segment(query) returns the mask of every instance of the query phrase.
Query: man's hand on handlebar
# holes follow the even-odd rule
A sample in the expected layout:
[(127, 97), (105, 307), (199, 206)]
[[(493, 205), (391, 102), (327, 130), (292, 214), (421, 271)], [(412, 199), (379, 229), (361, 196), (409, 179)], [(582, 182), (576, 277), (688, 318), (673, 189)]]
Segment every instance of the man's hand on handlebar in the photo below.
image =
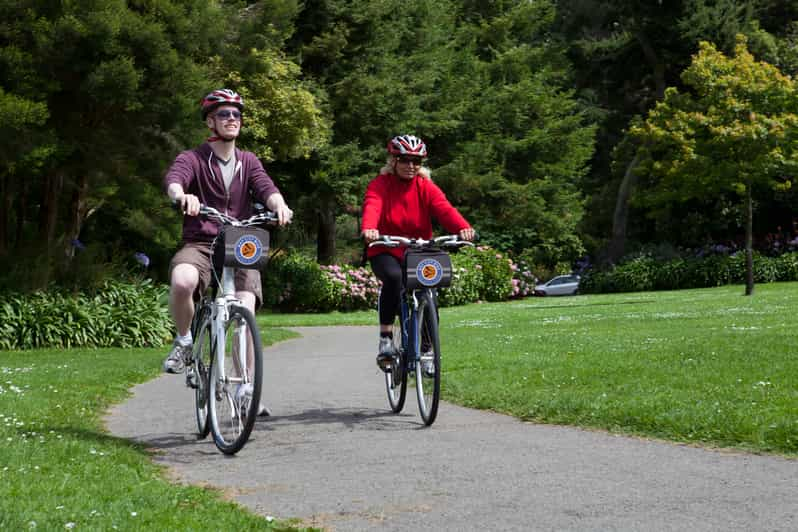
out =
[(282, 226), (292, 222), (293, 212), (288, 206), (283, 203), (282, 205), (278, 206), (276, 210), (274, 211), (277, 216), (278, 220), (278, 225)]
[(180, 205), (180, 208), (183, 213), (190, 216), (196, 216), (199, 214), (200, 206), (200, 201), (197, 196), (190, 194), (183, 194), (174, 199), (175, 203)]

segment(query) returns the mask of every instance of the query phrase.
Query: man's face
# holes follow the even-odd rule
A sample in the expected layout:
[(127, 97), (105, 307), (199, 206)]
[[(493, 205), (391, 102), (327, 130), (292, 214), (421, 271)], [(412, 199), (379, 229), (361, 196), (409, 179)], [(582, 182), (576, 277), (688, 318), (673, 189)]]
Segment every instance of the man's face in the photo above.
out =
[(226, 139), (234, 139), (240, 134), (241, 120), (241, 114), (237, 107), (228, 105), (222, 105), (208, 115), (207, 120), (208, 127), (216, 132), (220, 136)]

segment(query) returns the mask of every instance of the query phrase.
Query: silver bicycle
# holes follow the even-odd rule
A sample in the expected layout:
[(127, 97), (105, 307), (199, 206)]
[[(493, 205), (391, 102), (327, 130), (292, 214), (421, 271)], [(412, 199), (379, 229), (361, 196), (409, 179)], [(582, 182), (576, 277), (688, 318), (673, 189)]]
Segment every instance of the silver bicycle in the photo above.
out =
[(192, 321), (191, 330), (194, 340), (192, 358), (187, 362), (186, 383), (195, 390), (195, 409), (199, 437), (204, 438), (212, 431), (215, 444), (224, 454), (235, 454), (246, 444), (254, 425), (260, 403), (263, 367), (261, 338), (254, 315), (235, 295), (234, 276), (237, 268), (263, 268), (268, 258), (269, 233), (255, 225), (274, 224), (278, 221), (275, 213), (267, 212), (257, 214), (245, 220), (239, 221), (211, 207), (201, 205), (199, 214), (222, 224), (219, 235), (212, 244), (213, 272), (210, 293), (203, 296)]

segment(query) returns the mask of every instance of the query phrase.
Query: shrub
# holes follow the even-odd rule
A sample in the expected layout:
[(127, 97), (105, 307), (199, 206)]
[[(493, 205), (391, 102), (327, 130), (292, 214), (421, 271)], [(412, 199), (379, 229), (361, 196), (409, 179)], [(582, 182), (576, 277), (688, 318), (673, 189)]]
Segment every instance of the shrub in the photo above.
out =
[(490, 301), (500, 301), (509, 299), (513, 294), (513, 277), (512, 260), (493, 249), (485, 246), (480, 246), (473, 248), (463, 248), (458, 252), (452, 254), (453, 272), (452, 286), (439, 290), (441, 306), (450, 306), (483, 300)]
[[(737, 252), (732, 255), (707, 255), (663, 261), (659, 261), (651, 257), (637, 257), (608, 271), (591, 271), (580, 281), (580, 292), (585, 293), (601, 293), (711, 287), (729, 284), (743, 284), (746, 280), (745, 253)], [(798, 251), (775, 257), (768, 257), (755, 253), (753, 257), (754, 282), (761, 283), (780, 281), (798, 281)]]
[(0, 349), (66, 348), (77, 347), (151, 347), (162, 346), (171, 336), (172, 324), (166, 304), (167, 286), (155, 285), (149, 280), (124, 282), (107, 280), (93, 293), (71, 293), (60, 290), (40, 291), (29, 294), (8, 294), (0, 297)]
[[(315, 260), (299, 253), (282, 253), (272, 259), (263, 277), (264, 306), (285, 311), (325, 312), (332, 310), (347, 311), (376, 308), (380, 284), (370, 268), (361, 268), (345, 265), (318, 265)], [(453, 306), (482, 300), (497, 301), (528, 295), (534, 288), (534, 277), (527, 267), (520, 268), (508, 258), (490, 248), (482, 247), (462, 250), (451, 255), (453, 264), (453, 280), (451, 286), (440, 290), (439, 303), (443, 306)]]
[(289, 253), (280, 254), (272, 258), (262, 277), (264, 305), (271, 308), (277, 308), (290, 312), (325, 312), (335, 309), (339, 289), (330, 276), (326, 275), (319, 264), (314, 260), (299, 253)]
[(362, 310), (376, 307), (381, 284), (371, 270), (367, 268), (361, 268), (345, 265), (321, 266), (322, 273), (328, 276), (337, 287), (335, 295), (335, 309), (340, 310)]

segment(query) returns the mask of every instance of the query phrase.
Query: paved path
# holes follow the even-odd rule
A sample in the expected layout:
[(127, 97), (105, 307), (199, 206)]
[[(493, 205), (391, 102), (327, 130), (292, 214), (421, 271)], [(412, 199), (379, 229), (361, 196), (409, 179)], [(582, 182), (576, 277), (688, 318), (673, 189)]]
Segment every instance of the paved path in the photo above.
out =
[(164, 376), (134, 388), (132, 398), (109, 413), (106, 424), (114, 435), (137, 440), (157, 450), (154, 460), (169, 467), (182, 481), (218, 486), (242, 504), (263, 515), (302, 518), (306, 524), (337, 531), (365, 530), (464, 531), (471, 530), (798, 531), (798, 460), (707, 450), (562, 427), (523, 423), (503, 415), (467, 409), (442, 402), (435, 426), (426, 429), (421, 422), (414, 395), (410, 395), (402, 415), (389, 412), (380, 374), (374, 363), (375, 336), (373, 327), (297, 328), (304, 337), (275, 345), (266, 351), (267, 399), (274, 417), (258, 421), (248, 445), (233, 459), (219, 454), (210, 439), (195, 440), (192, 397), (181, 376)]

